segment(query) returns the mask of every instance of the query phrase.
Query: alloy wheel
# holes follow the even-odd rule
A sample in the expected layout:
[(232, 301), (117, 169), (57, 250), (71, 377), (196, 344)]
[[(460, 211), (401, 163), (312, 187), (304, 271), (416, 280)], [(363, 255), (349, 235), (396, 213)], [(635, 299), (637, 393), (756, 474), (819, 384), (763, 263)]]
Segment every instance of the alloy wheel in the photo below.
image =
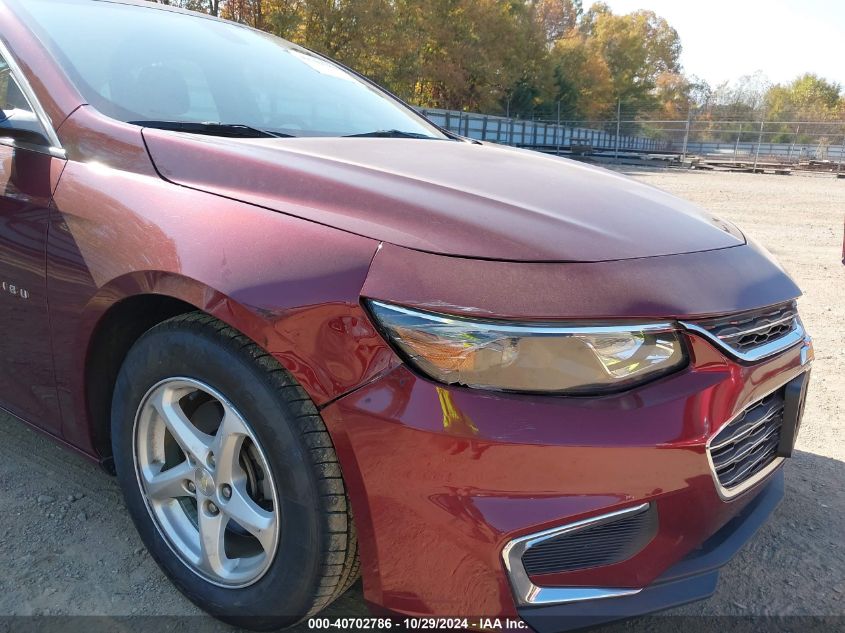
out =
[(172, 550), (194, 573), (217, 585), (230, 588), (245, 587), (258, 581), (272, 564), (279, 540), (280, 526), (278, 495), (267, 460), (252, 429), (231, 403), (211, 387), (197, 380), (179, 377), (165, 380), (152, 387), (143, 399), (136, 414), (134, 436), (134, 457), (138, 482), (148, 510), (159, 532)]

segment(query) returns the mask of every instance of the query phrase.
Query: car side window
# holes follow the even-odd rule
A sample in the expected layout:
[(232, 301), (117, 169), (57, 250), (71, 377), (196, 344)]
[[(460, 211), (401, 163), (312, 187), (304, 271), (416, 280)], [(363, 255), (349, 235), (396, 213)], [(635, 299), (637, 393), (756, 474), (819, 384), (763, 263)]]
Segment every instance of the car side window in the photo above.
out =
[(4, 58), (0, 54), (0, 142), (5, 138), (13, 138), (31, 145), (41, 145), (48, 146), (45, 130), (33, 108), (15, 77), (11, 68)]

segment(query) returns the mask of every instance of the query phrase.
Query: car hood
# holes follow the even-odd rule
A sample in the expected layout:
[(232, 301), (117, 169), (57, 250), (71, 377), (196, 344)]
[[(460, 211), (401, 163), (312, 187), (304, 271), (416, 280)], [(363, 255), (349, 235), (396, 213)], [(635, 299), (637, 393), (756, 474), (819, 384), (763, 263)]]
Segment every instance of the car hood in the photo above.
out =
[(669, 194), (614, 173), (566, 159), (495, 145), (453, 141), (377, 138), (224, 139), (145, 129), (144, 137), (152, 159), (161, 176), (174, 183), (258, 205), (390, 243), (422, 251), (461, 257), (516, 261), (601, 261), (648, 257), (727, 248), (745, 243), (737, 228)]

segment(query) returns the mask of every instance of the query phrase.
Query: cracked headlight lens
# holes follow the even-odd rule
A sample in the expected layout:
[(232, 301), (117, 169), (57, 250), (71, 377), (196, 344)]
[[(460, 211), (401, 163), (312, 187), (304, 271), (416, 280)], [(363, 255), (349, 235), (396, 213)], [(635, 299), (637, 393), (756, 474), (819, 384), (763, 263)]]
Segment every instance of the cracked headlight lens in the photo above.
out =
[(371, 300), (367, 305), (386, 336), (404, 359), (422, 373), (442, 383), (494, 390), (588, 394), (622, 390), (680, 369), (687, 361), (682, 341), (671, 323), (604, 325), (560, 325), (552, 323), (529, 324), (503, 321), (484, 321), (419, 311)]

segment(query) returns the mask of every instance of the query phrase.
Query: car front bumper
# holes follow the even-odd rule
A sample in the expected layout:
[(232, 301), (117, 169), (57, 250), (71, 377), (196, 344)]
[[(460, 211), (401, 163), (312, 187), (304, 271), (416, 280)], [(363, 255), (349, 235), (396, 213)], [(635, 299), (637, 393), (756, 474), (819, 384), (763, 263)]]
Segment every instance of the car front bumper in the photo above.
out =
[[(365, 599), (378, 609), (409, 616), (520, 617), (539, 630), (557, 630), (638, 614), (705, 597), (714, 591), (718, 562), (725, 562), (768, 515), (782, 492), (781, 475), (775, 467), (744, 492), (728, 499), (720, 494), (707, 455), (707, 442), (736, 414), (808, 369), (806, 352), (798, 345), (762, 362), (750, 364), (733, 361), (695, 333), (688, 334), (691, 361), (686, 370), (631, 391), (599, 398), (561, 398), (497, 393), (438, 385), (400, 366), (321, 410), (337, 449), (355, 517), (362, 562)], [(530, 575), (533, 585), (580, 598), (543, 605), (522, 600), (502, 555), (510, 543), (537, 533), (645, 504), (655, 509), (660, 521), (652, 538), (634, 555), (611, 564)]]

